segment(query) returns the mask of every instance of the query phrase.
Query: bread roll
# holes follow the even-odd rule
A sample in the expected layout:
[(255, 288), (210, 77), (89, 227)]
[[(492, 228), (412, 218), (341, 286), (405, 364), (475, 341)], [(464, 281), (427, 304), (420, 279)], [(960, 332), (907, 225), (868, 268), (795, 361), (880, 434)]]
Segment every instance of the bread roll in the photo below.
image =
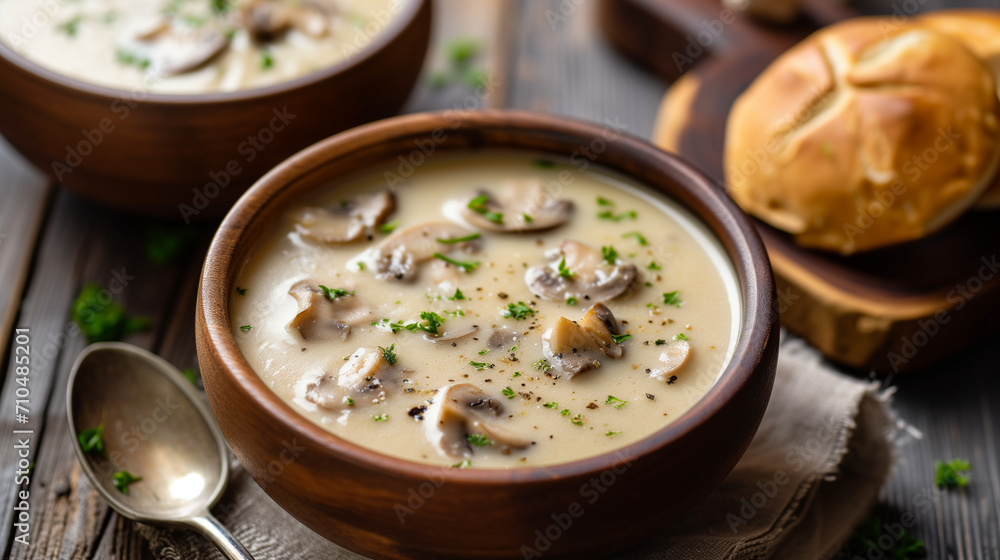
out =
[(746, 211), (793, 235), (799, 244), (848, 254), (919, 238), (944, 226), (974, 203), (988, 187), (998, 163), (1000, 106), (991, 70), (962, 44), (944, 34), (912, 24), (900, 24), (888, 18), (857, 18), (820, 30), (776, 59), (735, 102), (727, 122), (724, 161), (728, 192)]
[[(990, 66), (997, 84), (1000, 89), (1000, 12), (984, 10), (948, 10), (944, 11), (931, 12), (916, 19), (916, 23), (946, 34), (959, 41)], [(976, 205), (982, 208), (1000, 208), (1000, 176), (998, 176)]]

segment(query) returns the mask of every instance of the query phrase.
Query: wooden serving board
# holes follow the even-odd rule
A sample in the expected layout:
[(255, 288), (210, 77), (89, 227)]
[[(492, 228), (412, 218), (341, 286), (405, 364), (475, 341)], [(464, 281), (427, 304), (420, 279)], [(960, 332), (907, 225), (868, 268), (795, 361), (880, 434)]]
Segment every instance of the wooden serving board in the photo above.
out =
[[(1000, 326), (1000, 214), (971, 211), (945, 229), (922, 240), (847, 257), (798, 247), (790, 236), (755, 219), (756, 226), (767, 247), (778, 285), (778, 301), (782, 324), (811, 343), (831, 359), (847, 366), (885, 373), (915, 370), (936, 362), (978, 340)], [(724, 187), (722, 163), (725, 124), (732, 102), (775, 57), (817, 28), (858, 14), (835, 0), (806, 1), (804, 16), (790, 26), (778, 27), (759, 24), (725, 10), (717, 0), (602, 0), (601, 25), (608, 39), (629, 57), (674, 82), (660, 108), (654, 139), (658, 145), (687, 159)]]

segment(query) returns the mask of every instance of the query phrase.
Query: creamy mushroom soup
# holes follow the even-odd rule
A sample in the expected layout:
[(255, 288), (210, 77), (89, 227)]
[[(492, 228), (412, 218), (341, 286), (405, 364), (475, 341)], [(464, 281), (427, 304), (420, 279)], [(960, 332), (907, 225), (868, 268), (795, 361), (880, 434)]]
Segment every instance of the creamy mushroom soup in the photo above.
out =
[(647, 189), (601, 171), (576, 169), (572, 164), (510, 153), (439, 158), (422, 165), (406, 180), (388, 170), (339, 184), (289, 210), (245, 263), (232, 296), (233, 333), (245, 357), (264, 382), (302, 415), (341, 437), (384, 454), (439, 465), (501, 468), (562, 463), (607, 452), (644, 438), (679, 417), (708, 391), (729, 359), (737, 333), (739, 303), (732, 267), (712, 236), (679, 207)]
[(110, 87), (179, 94), (238, 90), (270, 85), (304, 75), (355, 55), (383, 30), (401, 10), (404, 0), (47, 0), (0, 0), (0, 40), (28, 59), (44, 67), (73, 78)]

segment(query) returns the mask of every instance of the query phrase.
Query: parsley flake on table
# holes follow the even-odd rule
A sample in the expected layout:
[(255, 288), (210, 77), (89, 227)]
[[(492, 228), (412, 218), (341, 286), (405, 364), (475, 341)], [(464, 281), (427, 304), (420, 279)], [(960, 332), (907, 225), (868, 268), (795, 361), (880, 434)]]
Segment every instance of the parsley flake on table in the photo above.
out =
[(125, 335), (140, 331), (149, 327), (149, 320), (143, 317), (130, 316), (121, 305), (112, 300), (110, 292), (102, 289), (96, 284), (87, 284), (81, 291), (72, 305), (70, 313), (72, 318), (90, 343), (111, 341), (118, 340)]
[(968, 473), (971, 469), (971, 465), (967, 460), (957, 458), (950, 461), (935, 461), (935, 483), (937, 487), (942, 488), (964, 487), (969, 483), (969, 476), (962, 473)]
[(509, 303), (506, 308), (501, 311), (501, 315), (505, 318), (512, 318), (516, 320), (522, 320), (527, 318), (536, 313), (537, 312), (522, 302), (520, 301), (516, 303)]
[(112, 480), (114, 487), (124, 494), (129, 494), (129, 486), (133, 483), (141, 481), (143, 477), (136, 476), (127, 471), (123, 470), (114, 473), (112, 476)]
[(679, 308), (683, 303), (679, 296), (679, 291), (674, 291), (670, 292), (663, 293), (663, 303), (667, 305), (671, 305), (675, 306)]
[(879, 558), (887, 558), (895, 560), (912, 560), (925, 557), (926, 549), (924, 542), (916, 539), (905, 528), (898, 524), (888, 549), (884, 545), (887, 535), (885, 527), (890, 524), (884, 524), (880, 515), (875, 514), (859, 526), (849, 538), (847, 548), (853, 557), (868, 558), (869, 552), (877, 551)]

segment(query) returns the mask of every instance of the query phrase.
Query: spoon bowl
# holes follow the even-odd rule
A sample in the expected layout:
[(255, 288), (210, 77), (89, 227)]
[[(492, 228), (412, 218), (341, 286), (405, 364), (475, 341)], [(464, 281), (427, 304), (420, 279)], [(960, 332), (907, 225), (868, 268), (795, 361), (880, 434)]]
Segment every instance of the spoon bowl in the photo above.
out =
[[(70, 376), (67, 398), (68, 418), (76, 452), (84, 471), (92, 484), (113, 509), (129, 519), (150, 524), (195, 528), (207, 536), (232, 560), (252, 557), (210, 514), (209, 510), (220, 498), (228, 481), (229, 469), (227, 450), (221, 433), (202, 398), (188, 380), (173, 366), (161, 358), (140, 348), (125, 343), (99, 343), (87, 347), (77, 359)], [(77, 436), (86, 430), (103, 426), (104, 453), (83, 450)], [(124, 492), (114, 486), (114, 473), (125, 471), (142, 479), (128, 485)]]

